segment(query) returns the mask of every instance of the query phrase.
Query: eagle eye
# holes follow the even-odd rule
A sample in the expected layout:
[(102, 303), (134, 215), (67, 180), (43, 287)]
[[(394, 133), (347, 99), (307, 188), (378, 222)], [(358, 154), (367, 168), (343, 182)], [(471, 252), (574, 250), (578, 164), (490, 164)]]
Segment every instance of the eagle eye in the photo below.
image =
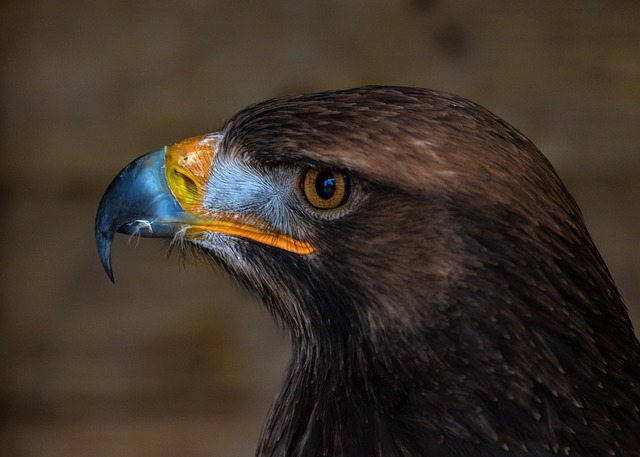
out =
[(350, 199), (352, 192), (352, 184), (349, 176), (339, 170), (317, 167), (311, 167), (303, 171), (300, 177), (299, 182), (300, 189), (304, 197), (310, 206), (316, 209), (323, 210), (331, 210), (336, 209), (346, 204)]

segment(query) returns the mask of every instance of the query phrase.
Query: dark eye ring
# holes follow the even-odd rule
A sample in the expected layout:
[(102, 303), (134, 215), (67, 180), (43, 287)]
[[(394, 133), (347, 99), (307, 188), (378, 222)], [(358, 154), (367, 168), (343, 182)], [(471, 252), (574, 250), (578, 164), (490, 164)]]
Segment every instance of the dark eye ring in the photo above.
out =
[(323, 210), (331, 210), (339, 208), (348, 202), (352, 194), (352, 184), (349, 176), (339, 170), (317, 167), (312, 167), (304, 170), (299, 179), (299, 185), (302, 193), (306, 200), (313, 208)]

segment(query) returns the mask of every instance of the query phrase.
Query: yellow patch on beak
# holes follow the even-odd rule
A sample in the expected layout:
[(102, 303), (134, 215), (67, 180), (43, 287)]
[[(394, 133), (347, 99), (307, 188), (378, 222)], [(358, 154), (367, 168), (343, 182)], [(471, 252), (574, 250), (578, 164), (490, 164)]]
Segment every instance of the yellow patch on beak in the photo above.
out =
[(200, 212), (202, 207), (203, 189), (208, 181), (220, 136), (215, 134), (211, 134), (185, 140), (165, 148), (165, 164), (167, 181), (172, 192), (184, 210), (196, 214)]
[[(315, 252), (314, 248), (308, 243), (295, 239), (272, 228), (265, 222), (257, 218), (239, 214), (216, 213), (211, 214), (203, 209), (203, 200), (207, 183), (213, 170), (217, 146), (222, 136), (216, 134), (210, 134), (193, 138), (165, 147), (165, 171), (168, 184), (171, 191), (183, 209), (193, 217), (193, 221), (186, 221), (189, 225), (188, 232), (193, 234), (210, 231), (242, 237), (298, 254), (309, 254)], [(210, 189), (212, 193), (216, 189)]]

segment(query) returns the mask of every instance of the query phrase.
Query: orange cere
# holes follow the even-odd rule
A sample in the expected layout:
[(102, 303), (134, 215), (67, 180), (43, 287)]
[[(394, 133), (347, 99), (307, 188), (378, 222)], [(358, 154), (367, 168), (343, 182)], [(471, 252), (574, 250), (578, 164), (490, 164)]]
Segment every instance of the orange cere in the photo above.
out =
[(166, 147), (165, 152), (165, 164), (167, 181), (174, 195), (184, 210), (191, 213), (197, 214), (202, 212), (202, 206), (203, 192), (212, 170), (212, 164), (216, 154), (216, 147), (221, 135), (215, 134), (209, 134), (202, 136), (190, 138)]

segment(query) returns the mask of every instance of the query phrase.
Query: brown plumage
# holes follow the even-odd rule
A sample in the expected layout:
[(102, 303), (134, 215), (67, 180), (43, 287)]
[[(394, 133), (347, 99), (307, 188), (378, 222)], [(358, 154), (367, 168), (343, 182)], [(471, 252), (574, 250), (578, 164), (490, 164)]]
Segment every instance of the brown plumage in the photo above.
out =
[[(421, 89), (394, 87), (368, 87), (266, 101), (249, 107), (230, 119), (219, 134), (188, 140), (134, 162), (117, 177), (103, 197), (95, 226), (101, 258), (110, 274), (109, 245), (115, 231), (170, 238), (203, 251), (260, 296), (291, 333), (293, 356), (281, 390), (273, 408), (257, 453), (261, 456), (459, 456), (635, 455), (640, 447), (640, 347), (619, 294), (585, 227), (578, 208), (549, 163), (526, 137), (486, 109), (454, 95)], [(154, 206), (160, 193), (166, 206)]]

